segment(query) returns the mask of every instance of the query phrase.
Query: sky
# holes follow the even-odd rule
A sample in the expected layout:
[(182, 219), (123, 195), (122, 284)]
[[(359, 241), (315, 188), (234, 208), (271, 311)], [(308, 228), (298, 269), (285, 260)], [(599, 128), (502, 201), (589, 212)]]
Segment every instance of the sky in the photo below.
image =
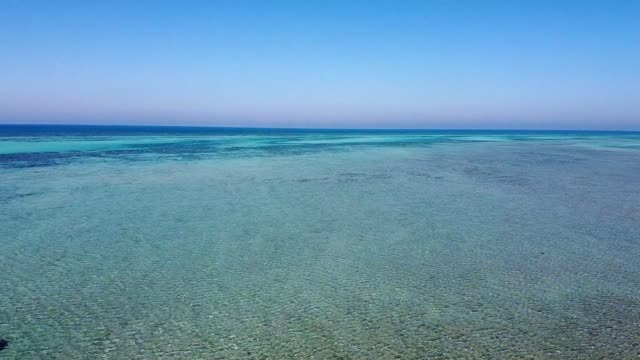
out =
[(63, 1), (0, 0), (0, 123), (128, 124), (350, 128), (491, 128), (640, 130), (640, 0), (522, 1), (411, 1), (342, 0), (268, 1)]

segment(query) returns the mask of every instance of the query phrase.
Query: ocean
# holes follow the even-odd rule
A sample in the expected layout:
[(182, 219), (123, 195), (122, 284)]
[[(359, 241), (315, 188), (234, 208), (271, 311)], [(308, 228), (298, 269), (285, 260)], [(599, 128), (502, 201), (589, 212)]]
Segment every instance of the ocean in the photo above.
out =
[(0, 359), (635, 359), (640, 358), (640, 132), (417, 130), (326, 130), (113, 126), (43, 126), (0, 125), (0, 339), (7, 340)]

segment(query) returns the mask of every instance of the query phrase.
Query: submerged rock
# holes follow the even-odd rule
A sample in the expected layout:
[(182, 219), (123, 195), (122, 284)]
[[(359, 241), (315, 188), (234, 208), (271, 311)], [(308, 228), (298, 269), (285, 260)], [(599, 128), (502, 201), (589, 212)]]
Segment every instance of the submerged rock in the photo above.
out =
[(5, 349), (8, 345), (8, 341), (4, 339), (0, 339), (0, 351)]

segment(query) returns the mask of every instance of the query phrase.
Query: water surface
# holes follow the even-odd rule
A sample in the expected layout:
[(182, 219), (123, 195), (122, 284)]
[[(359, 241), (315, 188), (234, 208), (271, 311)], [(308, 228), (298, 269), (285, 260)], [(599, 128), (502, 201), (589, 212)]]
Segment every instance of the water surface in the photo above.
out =
[(435, 131), (371, 131), (118, 127), (0, 126), (0, 337), (10, 341), (0, 358), (15, 359), (466, 359), (635, 359), (640, 353), (640, 133), (586, 132)]

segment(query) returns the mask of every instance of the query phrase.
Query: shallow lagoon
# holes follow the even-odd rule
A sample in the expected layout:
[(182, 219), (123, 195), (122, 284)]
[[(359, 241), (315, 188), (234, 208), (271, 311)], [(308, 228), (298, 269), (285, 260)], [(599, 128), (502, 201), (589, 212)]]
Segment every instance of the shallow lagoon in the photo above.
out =
[(158, 128), (0, 127), (0, 337), (10, 341), (0, 358), (17, 359), (288, 359), (402, 359), (492, 358), (515, 359), (638, 358), (640, 348), (640, 133), (321, 131)]

